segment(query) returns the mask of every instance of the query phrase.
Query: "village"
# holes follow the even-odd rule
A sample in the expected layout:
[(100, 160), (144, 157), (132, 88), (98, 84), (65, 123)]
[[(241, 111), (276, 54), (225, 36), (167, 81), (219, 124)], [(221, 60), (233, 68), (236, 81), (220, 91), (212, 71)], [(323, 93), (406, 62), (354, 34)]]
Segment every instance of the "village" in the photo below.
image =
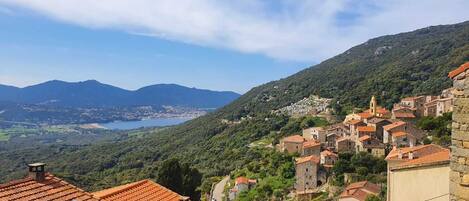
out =
[[(386, 200), (420, 200), (424, 197), (436, 200), (448, 200), (448, 181), (450, 165), (450, 149), (434, 144), (425, 143), (425, 139), (433, 137), (425, 131), (417, 127), (416, 123), (419, 118), (426, 117), (438, 117), (453, 111), (454, 97), (453, 99), (454, 88), (443, 90), (439, 96), (426, 95), (404, 98), (398, 103), (394, 104), (391, 110), (381, 107), (374, 96), (370, 96), (369, 108), (360, 112), (348, 114), (342, 122), (322, 127), (314, 127), (304, 128), (301, 133), (282, 138), (274, 148), (279, 152), (297, 155), (295, 159), (295, 176), (294, 191), (291, 195), (292, 199), (310, 201), (331, 187), (330, 172), (339, 158), (339, 154), (349, 153), (354, 154), (365, 152), (377, 158), (383, 158), (387, 163), (386, 185), (372, 183), (366, 180), (354, 181), (349, 174), (344, 179), (345, 187), (338, 197), (338, 201), (365, 201), (368, 197), (379, 196), (385, 192)], [(305, 104), (306, 98), (284, 109), (289, 115), (297, 117), (302, 115), (319, 114), (327, 110), (323, 103), (330, 103), (330, 100), (312, 96), (316, 100), (325, 100), (317, 107), (310, 107), (314, 104)], [(239, 177), (234, 179), (234, 186), (228, 189), (228, 196), (226, 200), (235, 200), (239, 194), (254, 187), (257, 181), (251, 178)], [(334, 198), (333, 194), (329, 192), (329, 198)], [(299, 108), (299, 112), (292, 109)]]

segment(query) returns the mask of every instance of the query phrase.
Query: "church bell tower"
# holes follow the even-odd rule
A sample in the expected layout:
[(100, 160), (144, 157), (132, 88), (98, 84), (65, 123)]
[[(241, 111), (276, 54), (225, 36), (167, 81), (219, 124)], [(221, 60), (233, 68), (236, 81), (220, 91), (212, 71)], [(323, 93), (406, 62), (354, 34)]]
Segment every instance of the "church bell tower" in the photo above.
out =
[(377, 104), (375, 96), (373, 96), (371, 97), (370, 106), (370, 110), (369, 110), (372, 115), (375, 116), (377, 115)]

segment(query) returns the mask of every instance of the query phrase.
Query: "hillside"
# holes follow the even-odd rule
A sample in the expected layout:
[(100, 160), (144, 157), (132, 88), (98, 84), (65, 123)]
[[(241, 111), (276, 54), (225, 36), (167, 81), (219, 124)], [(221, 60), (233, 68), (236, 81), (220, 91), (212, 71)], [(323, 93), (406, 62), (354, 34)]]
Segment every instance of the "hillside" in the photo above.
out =
[(52, 106), (71, 107), (107, 107), (140, 106), (155, 106), (159, 107), (165, 105), (181, 106), (199, 108), (217, 108), (227, 104), (236, 99), (240, 95), (233, 92), (221, 92), (191, 88), (173, 84), (161, 84), (144, 87), (135, 91), (132, 91), (101, 83), (97, 81), (91, 80), (74, 83), (55, 80), (23, 88), (0, 85), (0, 101), (5, 101), (29, 104), (39, 104)]
[[(0, 160), (11, 162), (0, 164), (1, 179), (18, 175), (17, 169), (22, 166), (21, 160), (11, 160), (18, 158), (25, 161), (46, 161), (54, 171), (60, 173), (73, 182), (87, 189), (99, 189), (131, 180), (146, 178), (155, 178), (154, 173), (162, 159), (176, 157), (193, 164), (208, 176), (213, 175), (223, 175), (236, 168), (262, 157), (247, 147), (249, 143), (267, 136), (272, 137), (280, 137), (275, 132), (288, 124), (288, 117), (271, 115), (271, 111), (290, 104), (312, 94), (334, 99), (342, 107), (365, 106), (371, 95), (376, 95), (379, 102), (388, 107), (401, 97), (420, 94), (435, 94), (450, 86), (450, 81), (446, 76), (448, 72), (465, 61), (469, 61), (469, 21), (461, 24), (430, 27), (411, 32), (372, 39), (365, 43), (354, 47), (341, 54), (289, 77), (256, 87), (232, 103), (214, 112), (176, 127), (155, 133), (148, 133), (143, 139), (135, 139), (109, 144), (100, 144), (78, 149), (67, 149), (59, 147), (50, 147), (40, 152), (32, 148), (10, 153), (0, 154)], [(236, 125), (222, 124), (222, 119), (239, 119), (248, 115), (253, 118)]]

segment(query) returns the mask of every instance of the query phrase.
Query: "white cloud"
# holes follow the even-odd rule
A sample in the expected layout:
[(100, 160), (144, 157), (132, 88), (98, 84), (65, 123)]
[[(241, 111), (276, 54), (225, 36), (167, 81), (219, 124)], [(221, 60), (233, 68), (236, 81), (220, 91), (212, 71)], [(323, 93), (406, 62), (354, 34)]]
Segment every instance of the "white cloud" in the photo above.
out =
[(0, 0), (0, 4), (12, 8), (25, 8), (67, 23), (77, 24), (85, 27), (115, 29), (177, 41), (211, 47), (230, 49), (243, 52), (263, 54), (278, 59), (309, 61), (319, 61), (343, 51), (372, 37), (412, 30), (432, 25), (462, 22), (469, 19), (469, 13), (465, 10), (469, 4), (467, 0), (391, 0), (291, 0), (277, 1), (255, 0), (140, 0)]

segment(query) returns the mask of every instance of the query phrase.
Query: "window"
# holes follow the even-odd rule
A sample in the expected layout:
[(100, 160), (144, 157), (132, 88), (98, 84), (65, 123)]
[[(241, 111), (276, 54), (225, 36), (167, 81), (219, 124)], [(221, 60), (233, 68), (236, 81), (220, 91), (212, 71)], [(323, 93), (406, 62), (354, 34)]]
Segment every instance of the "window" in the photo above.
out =
[(306, 168), (306, 172), (308, 172), (308, 168)]

